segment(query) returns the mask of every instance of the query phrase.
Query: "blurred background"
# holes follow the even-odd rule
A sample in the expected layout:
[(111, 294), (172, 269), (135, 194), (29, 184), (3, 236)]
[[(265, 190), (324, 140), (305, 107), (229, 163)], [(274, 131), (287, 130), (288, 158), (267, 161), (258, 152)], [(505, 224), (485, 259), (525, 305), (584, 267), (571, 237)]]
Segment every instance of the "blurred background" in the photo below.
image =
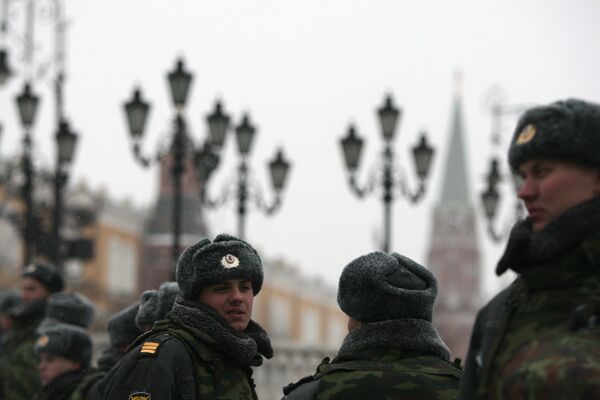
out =
[(141, 292), (173, 278), (175, 260), (182, 248), (202, 238), (224, 232), (244, 237), (259, 250), (265, 265), (265, 289), (256, 300), (254, 316), (276, 339), (280, 354), (258, 379), (271, 382), (274, 390), (312, 369), (322, 355), (334, 354), (345, 334), (347, 321), (336, 305), (336, 282), (343, 267), (356, 257), (375, 250), (397, 251), (431, 268), (440, 282), (435, 323), (456, 357), (464, 357), (475, 311), (513, 278), (493, 276), (510, 225), (521, 212), (504, 156), (518, 116), (528, 107), (570, 97), (600, 102), (600, 23), (600, 3), (594, 0), (414, 1), (289, 1), (39, 0), (2, 0), (0, 14), (0, 286), (6, 289), (17, 285), (21, 268), (34, 260), (50, 260), (65, 270), (69, 289), (82, 292), (96, 303), (100, 314), (95, 327), (100, 342), (106, 317), (136, 300)]

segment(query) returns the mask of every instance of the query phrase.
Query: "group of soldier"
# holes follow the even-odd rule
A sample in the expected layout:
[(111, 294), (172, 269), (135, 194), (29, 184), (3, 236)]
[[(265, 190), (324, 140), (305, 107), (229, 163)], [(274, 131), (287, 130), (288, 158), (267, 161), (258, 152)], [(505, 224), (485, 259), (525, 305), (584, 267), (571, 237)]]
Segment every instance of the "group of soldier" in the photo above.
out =
[[(437, 292), (437, 280), (427, 268), (398, 253), (373, 252), (354, 259), (341, 272), (337, 297), (339, 307), (348, 317), (348, 332), (335, 358), (323, 360), (312, 374), (282, 388), (283, 399), (583, 399), (600, 398), (600, 236), (600, 105), (572, 99), (530, 109), (518, 121), (508, 154), (509, 164), (521, 181), (518, 194), (529, 214), (525, 220), (516, 222), (495, 272), (500, 275), (510, 269), (518, 275), (513, 284), (495, 296), (477, 315), (464, 368), (451, 360), (450, 352), (432, 323), (432, 312)], [(108, 319), (110, 343), (92, 368), (92, 343), (87, 329), (93, 319), (94, 307), (82, 294), (64, 292), (61, 274), (51, 265), (35, 264), (24, 269), (19, 294), (5, 294), (0, 304), (0, 320), (4, 333), (0, 355), (0, 400), (48, 399), (93, 400), (258, 399), (252, 371), (274, 355), (267, 332), (252, 319), (252, 304), (264, 281), (260, 256), (248, 242), (222, 233), (213, 240), (204, 239), (187, 248), (176, 263), (176, 282), (165, 282), (157, 289), (144, 292), (139, 301)]]

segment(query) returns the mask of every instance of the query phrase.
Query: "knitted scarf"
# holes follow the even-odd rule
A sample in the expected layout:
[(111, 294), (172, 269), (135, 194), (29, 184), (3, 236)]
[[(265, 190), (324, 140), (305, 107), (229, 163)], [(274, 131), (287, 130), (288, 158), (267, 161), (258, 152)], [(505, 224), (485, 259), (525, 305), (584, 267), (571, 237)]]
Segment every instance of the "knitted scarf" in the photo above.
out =
[(517, 222), (512, 230), (504, 253), (497, 265), (496, 272), (499, 275), (510, 269), (520, 274), (529, 268), (542, 264), (561, 256), (571, 251), (585, 239), (600, 232), (600, 196), (580, 204), (566, 211), (550, 222), (539, 232), (533, 232), (531, 222), (527, 220)]
[(201, 303), (186, 300), (178, 296), (168, 317), (175, 323), (190, 332), (196, 337), (213, 344), (221, 351), (227, 354), (243, 365), (252, 366), (258, 366), (262, 364), (262, 357), (270, 358), (274, 355), (268, 335), (260, 325), (251, 320), (247, 328), (242, 332), (235, 331), (225, 319), (212, 308)]

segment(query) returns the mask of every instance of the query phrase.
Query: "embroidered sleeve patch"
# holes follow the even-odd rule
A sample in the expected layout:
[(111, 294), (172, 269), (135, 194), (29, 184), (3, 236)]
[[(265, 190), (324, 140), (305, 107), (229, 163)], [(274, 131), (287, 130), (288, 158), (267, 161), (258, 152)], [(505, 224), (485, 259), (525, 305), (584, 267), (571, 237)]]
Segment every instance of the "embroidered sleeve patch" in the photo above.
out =
[(149, 393), (143, 392), (136, 392), (130, 394), (128, 400), (151, 400), (151, 396)]

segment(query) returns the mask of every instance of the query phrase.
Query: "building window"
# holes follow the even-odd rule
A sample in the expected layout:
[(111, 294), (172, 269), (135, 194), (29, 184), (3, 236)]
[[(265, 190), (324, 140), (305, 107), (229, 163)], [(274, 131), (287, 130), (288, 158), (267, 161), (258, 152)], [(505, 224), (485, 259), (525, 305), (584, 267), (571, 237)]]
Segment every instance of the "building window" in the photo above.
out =
[(328, 318), (327, 341), (327, 345), (333, 348), (338, 348), (342, 343), (347, 333), (347, 321), (341, 318), (333, 317)]
[(112, 238), (109, 240), (108, 253), (108, 289), (111, 293), (119, 295), (132, 295), (136, 290), (136, 272), (135, 263), (136, 261), (134, 245), (118, 238)]
[(311, 307), (307, 307), (301, 312), (302, 317), (301, 326), (301, 341), (305, 344), (312, 345), (319, 344), (320, 340), (320, 332), (319, 315), (317, 310)]
[(291, 334), (291, 321), (290, 317), (291, 313), (289, 302), (274, 296), (271, 300), (269, 305), (270, 309), (269, 318), (270, 334), (274, 336), (290, 338)]

